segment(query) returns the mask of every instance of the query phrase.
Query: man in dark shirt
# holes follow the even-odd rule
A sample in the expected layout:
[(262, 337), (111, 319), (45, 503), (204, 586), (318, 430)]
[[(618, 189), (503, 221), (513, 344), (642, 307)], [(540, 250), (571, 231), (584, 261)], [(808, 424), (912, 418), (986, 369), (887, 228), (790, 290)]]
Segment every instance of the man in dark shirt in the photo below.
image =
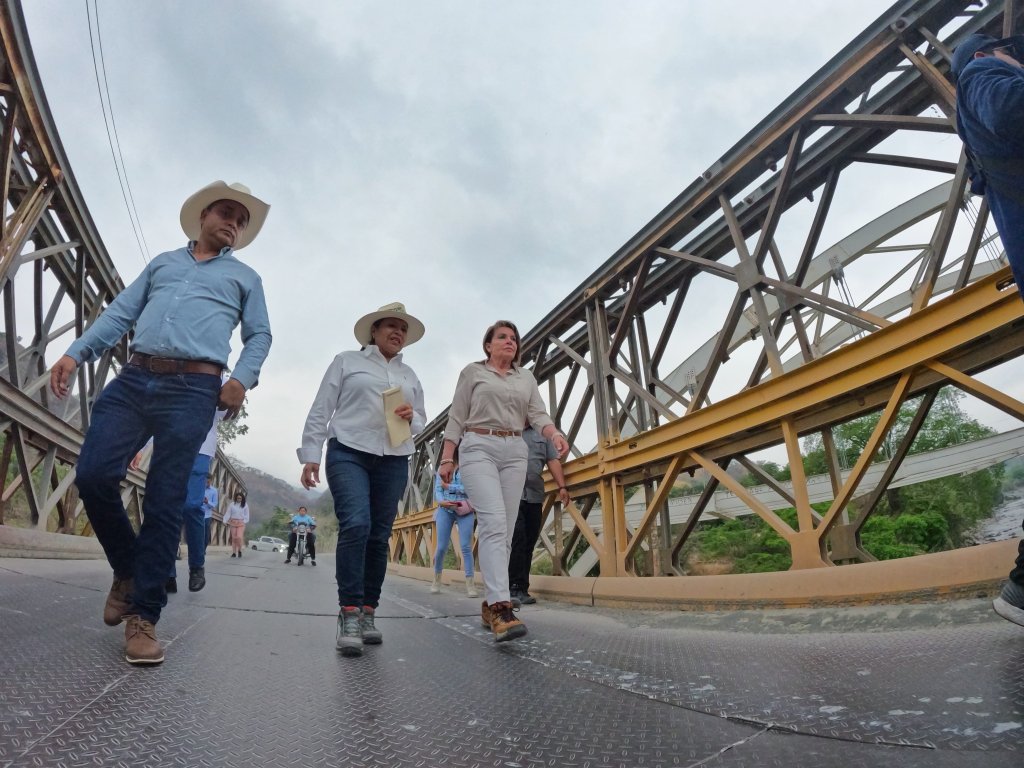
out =
[[(957, 85), (957, 129), (966, 147), (970, 164), (972, 192), (986, 196), (1019, 291), (1024, 292), (1024, 63), (1024, 37), (998, 39), (975, 33), (958, 46), (951, 60), (951, 73)], [(1024, 627), (1024, 540), (1021, 540), (1015, 565), (993, 606), (998, 615)]]
[(532, 604), (537, 601), (529, 592), (532, 555), (540, 533), (543, 500), (545, 495), (542, 473), (546, 464), (559, 487), (559, 497), (563, 505), (570, 503), (558, 454), (551, 442), (531, 427), (527, 427), (521, 436), (528, 446), (528, 459), (526, 479), (517, 517), (509, 559), (509, 577), (510, 593), (513, 603)]

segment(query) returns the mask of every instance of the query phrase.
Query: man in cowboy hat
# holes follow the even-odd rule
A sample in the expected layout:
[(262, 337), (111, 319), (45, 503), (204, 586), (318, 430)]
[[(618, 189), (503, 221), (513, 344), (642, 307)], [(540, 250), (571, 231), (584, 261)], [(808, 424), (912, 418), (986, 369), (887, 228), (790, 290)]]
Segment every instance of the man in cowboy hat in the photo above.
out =
[[(173, 565), (190, 470), (219, 406), (233, 419), (242, 406), (246, 391), (255, 385), (272, 340), (262, 281), (254, 270), (237, 259), (233, 252), (249, 244), (260, 231), (270, 207), (242, 185), (215, 181), (186, 199), (179, 218), (189, 244), (153, 258), (139, 277), (120, 294), (51, 368), (50, 388), (59, 399), (68, 395), (75, 369), (108, 351), (134, 327), (129, 362), (96, 400), (76, 468), (76, 483), (89, 520), (115, 574), (104, 608), (104, 622), (113, 627), (126, 620), (125, 657), (131, 664), (158, 664), (165, 658), (154, 627), (166, 602), (165, 581)], [(147, 478), (142, 527), (136, 537), (121, 500), (120, 487), (130, 460), (147, 438), (153, 437), (153, 452)], [(222, 384), (221, 374), (228, 361), (232, 331), (240, 324), (243, 348), (228, 380)]]
[[(1024, 37), (1019, 36), (1000, 39), (981, 34), (974, 34), (965, 39), (954, 51), (950, 68), (957, 85), (957, 129), (966, 147), (971, 175), (971, 191), (986, 196), (1019, 292), (1024, 293)], [(993, 605), (995, 611), (1004, 618), (1024, 627), (1024, 541), (1021, 541), (1015, 564)]]

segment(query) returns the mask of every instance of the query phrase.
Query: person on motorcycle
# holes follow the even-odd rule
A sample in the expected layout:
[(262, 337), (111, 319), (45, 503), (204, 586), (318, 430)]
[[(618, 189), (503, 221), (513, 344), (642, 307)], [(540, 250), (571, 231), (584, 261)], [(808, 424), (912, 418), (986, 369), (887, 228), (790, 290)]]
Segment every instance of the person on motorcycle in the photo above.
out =
[(300, 506), (296, 514), (291, 519), (289, 523), (291, 530), (289, 537), (289, 545), (285, 564), (289, 564), (295, 551), (297, 543), (297, 527), (304, 523), (307, 527), (307, 549), (312, 566), (316, 566), (315, 544), (316, 538), (314, 531), (316, 527), (315, 519), (309, 515), (306, 507)]

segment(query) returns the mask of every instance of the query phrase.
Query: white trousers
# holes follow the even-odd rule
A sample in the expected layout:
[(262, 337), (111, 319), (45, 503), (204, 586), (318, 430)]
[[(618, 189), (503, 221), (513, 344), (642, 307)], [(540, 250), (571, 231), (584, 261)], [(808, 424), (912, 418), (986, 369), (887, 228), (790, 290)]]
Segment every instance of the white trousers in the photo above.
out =
[(500, 437), (466, 432), (459, 445), (459, 468), (467, 496), (477, 515), (478, 564), (485, 585), (485, 598), (488, 605), (510, 600), (508, 576), (508, 561), (520, 502), (526, 478), (528, 449), (525, 441), (520, 436)]

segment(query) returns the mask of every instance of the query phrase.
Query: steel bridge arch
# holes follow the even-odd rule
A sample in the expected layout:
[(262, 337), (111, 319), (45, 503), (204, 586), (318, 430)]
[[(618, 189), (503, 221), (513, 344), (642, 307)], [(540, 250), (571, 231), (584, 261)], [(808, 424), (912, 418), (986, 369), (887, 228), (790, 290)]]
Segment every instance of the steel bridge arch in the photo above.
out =
[[(43, 90), (19, 0), (4, 0), (0, 5), (0, 189), (5, 211), (0, 220), (0, 287), (3, 299), (2, 342), (0, 346), (0, 427), (5, 441), (0, 452), (0, 525), (15, 496), (25, 501), (34, 533), (89, 533), (74, 484), (74, 468), (96, 396), (127, 359), (128, 337), (98, 359), (77, 369), (77, 396), (59, 402), (48, 393), (48, 365), (104, 310), (124, 286), (90, 215), (67, 158)], [(210, 468), (225, 500), (245, 484), (220, 450)], [(137, 524), (140, 520), (145, 474), (131, 471), (121, 492), (127, 509)], [(218, 529), (214, 535), (223, 540), (224, 532)]]
[[(679, 554), (718, 486), (730, 490), (788, 542), (795, 569), (829, 568), (838, 562), (872, 560), (858, 534), (897, 472), (940, 389), (949, 385), (1018, 420), (1024, 417), (1024, 404), (984, 380), (1006, 374), (1024, 349), (1024, 308), (1001, 255), (996, 263), (984, 255), (997, 244), (984, 199), (976, 213), (966, 191), (965, 157), (955, 132), (955, 88), (947, 75), (950, 53), (965, 36), (982, 30), (999, 38), (1018, 26), (1013, 2), (978, 5), (966, 0), (898, 1), (720, 158), (522, 338), (523, 355), (542, 387), (555, 420), (575, 445), (597, 444), (565, 464), (566, 481), (577, 504), (561, 511), (551, 481), (544, 507), (554, 574), (567, 574), (568, 562), (589, 550), (601, 577), (641, 576), (636, 555), (648, 547), (645, 575), (679, 575)], [(391, 558), (395, 564), (429, 566), (434, 544), (430, 491), (447, 413), (440, 414), (418, 438), (410, 485), (392, 535)], [(890, 206), (901, 221), (848, 254), (820, 251), (823, 235), (871, 204), (872, 193), (896, 186), (905, 199)], [(765, 478), (797, 511), (797, 526), (790, 526), (726, 471), (731, 463), (758, 472), (754, 457), (768, 449), (782, 451), (794, 474), (791, 489)], [(820, 433), (830, 458), (831, 505), (823, 515), (812, 509), (801, 462), (800, 437)], [(881, 412), (880, 424), (849, 472), (841, 473), (832, 442), (833, 426), (872, 412)], [(680, 473), (704, 470), (711, 479), (680, 532), (669, 524), (667, 498)], [(916, 398), (914, 422), (881, 477), (869, 488), (863, 480), (901, 405)], [(855, 273), (866, 299), (858, 301), (838, 292), (838, 278)], [(711, 323), (718, 329), (701, 349), (686, 343), (688, 330)], [(644, 498), (644, 513), (632, 524), (625, 513), (627, 493)], [(706, 305), (717, 280), (732, 286), (722, 305)], [(689, 363), (663, 374), (673, 356)], [(896, 242), (904, 232), (917, 234), (918, 241)]]

